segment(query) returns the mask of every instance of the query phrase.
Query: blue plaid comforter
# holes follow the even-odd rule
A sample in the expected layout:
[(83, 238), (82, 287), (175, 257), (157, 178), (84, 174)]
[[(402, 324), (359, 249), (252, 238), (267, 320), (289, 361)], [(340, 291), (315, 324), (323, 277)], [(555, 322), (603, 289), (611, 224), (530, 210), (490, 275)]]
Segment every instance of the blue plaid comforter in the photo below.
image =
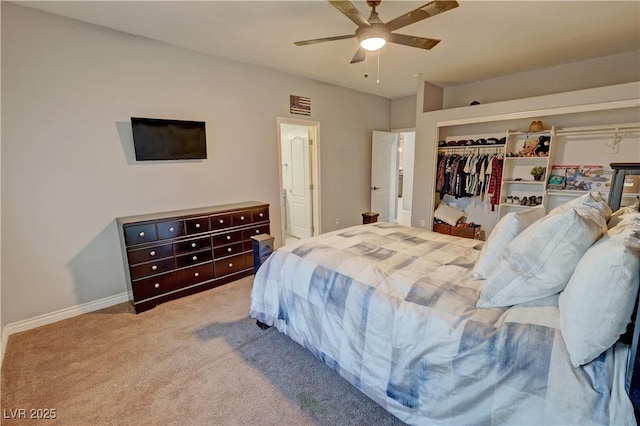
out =
[(635, 424), (632, 408), (622, 386), (628, 349), (618, 344), (589, 364), (578, 369), (572, 367), (561, 336), (556, 296), (510, 308), (475, 309), (482, 282), (472, 280), (470, 271), (478, 255), (481, 242), (390, 224), (378, 223), (353, 227), (295, 243), (276, 250), (257, 272), (252, 293), (250, 316), (275, 327), (309, 350), (353, 385), (400, 419), (411, 424)]

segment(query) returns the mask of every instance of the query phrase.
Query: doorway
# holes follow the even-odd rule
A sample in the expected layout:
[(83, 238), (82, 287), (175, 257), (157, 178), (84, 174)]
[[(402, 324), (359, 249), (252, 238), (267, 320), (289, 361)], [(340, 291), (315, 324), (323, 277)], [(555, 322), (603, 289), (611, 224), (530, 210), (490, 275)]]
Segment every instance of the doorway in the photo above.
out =
[(389, 132), (374, 131), (372, 135), (371, 200), (370, 210), (379, 213), (379, 220), (409, 226), (411, 225), (411, 217), (413, 186), (415, 143), (415, 131), (412, 129)]
[(398, 160), (398, 189), (397, 200), (398, 204), (397, 209), (397, 223), (406, 226), (411, 226), (412, 197), (413, 193), (414, 161), (415, 147), (415, 131), (399, 131)]
[(319, 137), (319, 122), (284, 118), (278, 118), (278, 133), (280, 162), (281, 203), (282, 233), (285, 244), (300, 239), (307, 238), (320, 233), (319, 226), (319, 184), (318, 180), (319, 160), (318, 151)]

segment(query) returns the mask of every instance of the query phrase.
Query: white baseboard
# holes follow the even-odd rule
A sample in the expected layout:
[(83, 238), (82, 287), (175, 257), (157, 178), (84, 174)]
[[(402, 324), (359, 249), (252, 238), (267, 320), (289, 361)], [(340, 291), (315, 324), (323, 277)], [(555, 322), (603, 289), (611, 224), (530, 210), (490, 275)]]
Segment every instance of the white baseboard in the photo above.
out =
[(0, 352), (0, 367), (2, 363), (10, 335), (15, 333), (29, 330), (38, 327), (94, 311), (108, 307), (131, 300), (131, 292), (124, 292), (119, 294), (79, 305), (74, 306), (38, 316), (33, 318), (12, 323), (5, 325), (2, 331), (2, 338)]
[(5, 354), (8, 341), (8, 333), (5, 326), (1, 331), (1, 337), (2, 335), (0, 350), (0, 369), (1, 371), (1, 366), (4, 358), (4, 354)]

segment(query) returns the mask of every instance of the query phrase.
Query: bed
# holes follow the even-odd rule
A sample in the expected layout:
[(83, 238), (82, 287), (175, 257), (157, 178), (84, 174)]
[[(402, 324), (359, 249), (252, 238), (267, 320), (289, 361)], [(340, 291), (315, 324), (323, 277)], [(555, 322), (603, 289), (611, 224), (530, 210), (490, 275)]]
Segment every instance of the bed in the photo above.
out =
[[(592, 359), (577, 367), (573, 351), (569, 353), (562, 325), (566, 320), (561, 311), (563, 293), (551, 289), (552, 294), (508, 306), (478, 307), (486, 296), (487, 279), (477, 279), (478, 259), (485, 248), (482, 242), (389, 223), (372, 223), (332, 232), (281, 247), (268, 258), (256, 273), (249, 315), (265, 326), (273, 326), (310, 351), (354, 386), (404, 422), (416, 424), (635, 424), (634, 410), (625, 388), (630, 347), (616, 340)], [(634, 287), (628, 290), (635, 301), (637, 292), (637, 268), (628, 275)], [(621, 309), (623, 317), (631, 318), (632, 302), (629, 308)]]

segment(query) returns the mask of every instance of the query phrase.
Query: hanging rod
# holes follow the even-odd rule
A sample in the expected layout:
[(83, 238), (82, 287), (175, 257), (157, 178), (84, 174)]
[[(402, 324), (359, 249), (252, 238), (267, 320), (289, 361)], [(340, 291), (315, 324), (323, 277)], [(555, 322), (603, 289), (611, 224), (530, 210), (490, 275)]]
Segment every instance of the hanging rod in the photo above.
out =
[(636, 123), (632, 123), (628, 124), (622, 124), (615, 126), (591, 126), (560, 129), (556, 130), (555, 134), (559, 136), (567, 136), (576, 135), (574, 136), (585, 135), (614, 134), (614, 135), (634, 133), (640, 132), (640, 124)]
[(482, 153), (488, 152), (495, 153), (501, 153), (504, 149), (505, 144), (493, 144), (495, 145), (471, 146), (444, 146), (438, 147), (438, 152), (445, 153), (461, 153), (459, 152)]

